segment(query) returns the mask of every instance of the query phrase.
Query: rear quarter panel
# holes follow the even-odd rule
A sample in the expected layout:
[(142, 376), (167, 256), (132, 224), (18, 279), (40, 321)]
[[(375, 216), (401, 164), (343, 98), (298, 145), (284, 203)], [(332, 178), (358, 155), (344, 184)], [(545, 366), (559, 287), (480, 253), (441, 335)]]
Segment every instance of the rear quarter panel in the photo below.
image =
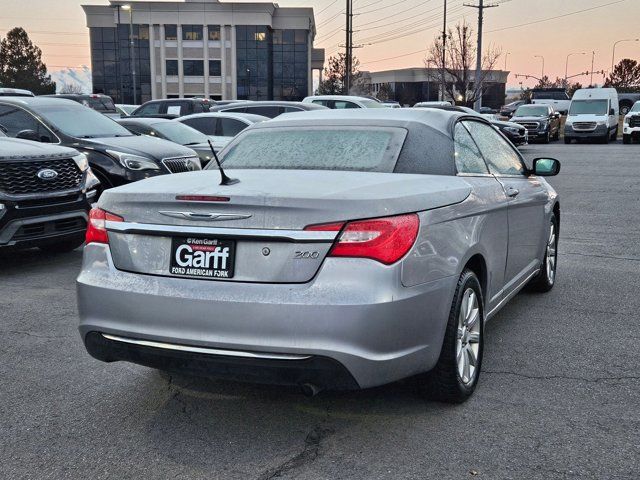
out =
[(402, 283), (406, 286), (412, 286), (451, 276), (458, 276), (470, 258), (477, 254), (481, 254), (486, 263), (486, 303), (488, 307), (499, 301), (499, 295), (503, 285), (508, 240), (507, 223), (507, 206), (506, 199), (499, 195), (500, 190), (496, 188), (492, 198), (478, 195), (475, 191), (464, 201), (458, 204), (419, 213), (421, 224), (417, 240), (411, 251), (403, 262)]

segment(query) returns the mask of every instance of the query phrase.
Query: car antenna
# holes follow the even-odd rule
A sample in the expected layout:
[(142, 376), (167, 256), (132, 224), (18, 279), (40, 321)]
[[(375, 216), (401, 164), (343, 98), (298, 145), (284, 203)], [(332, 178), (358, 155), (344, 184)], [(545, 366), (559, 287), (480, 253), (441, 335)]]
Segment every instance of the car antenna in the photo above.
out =
[(210, 140), (207, 140), (219, 170), (221, 176), (221, 180), (220, 185), (231, 185), (239, 183), (238, 179), (231, 178), (226, 175)]

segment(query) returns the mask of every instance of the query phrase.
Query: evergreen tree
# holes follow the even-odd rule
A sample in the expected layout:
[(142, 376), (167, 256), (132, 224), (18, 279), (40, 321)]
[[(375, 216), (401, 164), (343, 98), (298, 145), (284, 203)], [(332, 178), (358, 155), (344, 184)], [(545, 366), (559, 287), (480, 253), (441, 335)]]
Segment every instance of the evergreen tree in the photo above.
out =
[(55, 93), (56, 85), (47, 73), (47, 69), (41, 58), (42, 54), (41, 49), (31, 42), (26, 31), (20, 27), (15, 27), (7, 33), (7, 37), (0, 41), (0, 87), (21, 88), (29, 90), (36, 94), (50, 94)]
[(613, 87), (621, 91), (631, 91), (640, 88), (640, 65), (637, 61), (630, 59), (623, 59), (615, 67), (605, 82), (605, 87)]
[(346, 54), (340, 53), (336, 56), (331, 56), (328, 61), (328, 66), (324, 70), (324, 79), (320, 84), (316, 94), (323, 95), (356, 94), (366, 93), (368, 90), (362, 78), (362, 74), (359, 70), (359, 60), (353, 56), (351, 78), (351, 92), (345, 92), (344, 88), (346, 76)]

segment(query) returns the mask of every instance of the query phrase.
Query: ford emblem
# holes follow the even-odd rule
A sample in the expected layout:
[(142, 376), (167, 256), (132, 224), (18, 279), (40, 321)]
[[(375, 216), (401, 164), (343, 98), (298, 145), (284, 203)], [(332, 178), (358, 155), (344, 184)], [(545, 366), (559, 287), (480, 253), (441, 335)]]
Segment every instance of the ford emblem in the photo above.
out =
[(53, 180), (58, 177), (58, 172), (54, 170), (46, 168), (39, 170), (36, 174), (38, 178), (44, 181), (49, 181)]

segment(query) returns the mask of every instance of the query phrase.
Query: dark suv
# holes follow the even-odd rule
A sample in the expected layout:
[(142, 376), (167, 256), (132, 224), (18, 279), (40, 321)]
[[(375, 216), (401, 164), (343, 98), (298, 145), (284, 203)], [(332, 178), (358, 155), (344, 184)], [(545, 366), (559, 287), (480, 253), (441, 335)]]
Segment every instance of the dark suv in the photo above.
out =
[(552, 140), (558, 140), (560, 133), (560, 113), (555, 111), (552, 106), (544, 105), (533, 105), (521, 105), (514, 113), (510, 120), (511, 122), (519, 124), (523, 126), (527, 129), (529, 141), (534, 140), (540, 140), (544, 143), (548, 143)]
[(12, 248), (39, 247), (51, 253), (71, 250), (83, 244), (91, 200), (96, 196), (97, 180), (89, 168), (86, 156), (71, 148), (43, 144), (25, 140), (7, 138), (0, 133), (0, 197), (0, 252)]
[(55, 95), (44, 95), (48, 97), (66, 99), (75, 101), (94, 110), (106, 115), (116, 117), (120, 117), (120, 114), (116, 108), (111, 97), (103, 94), (57, 94)]
[(111, 119), (74, 101), (64, 99), (41, 96), (30, 98), (0, 98), (0, 129), (4, 129), (8, 136), (47, 143), (56, 143), (74, 148), (87, 155), (92, 171), (98, 178), (103, 189), (162, 174), (177, 173), (201, 169), (201, 164), (197, 155), (192, 149), (161, 139), (135, 135)]
[(215, 102), (209, 100), (204, 98), (180, 98), (176, 99), (151, 100), (145, 103), (132, 112), (130, 116), (136, 116), (170, 118), (176, 118), (187, 115), (197, 113), (208, 112), (211, 106), (215, 105)]

